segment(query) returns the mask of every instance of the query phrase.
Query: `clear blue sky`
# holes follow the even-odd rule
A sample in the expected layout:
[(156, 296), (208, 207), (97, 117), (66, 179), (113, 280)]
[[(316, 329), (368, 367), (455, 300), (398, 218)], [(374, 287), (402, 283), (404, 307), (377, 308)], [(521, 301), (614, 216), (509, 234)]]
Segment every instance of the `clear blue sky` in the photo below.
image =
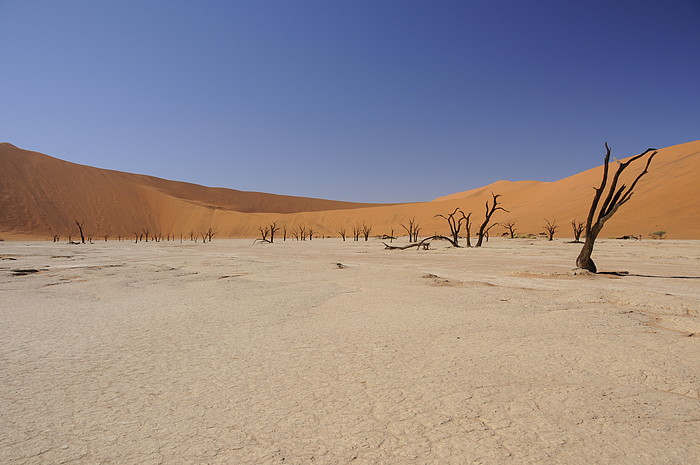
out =
[(492, 0), (456, 1), (284, 1), (62, 1), (0, 0), (0, 140), (78, 163), (213, 186), (354, 201), (395, 202), (421, 201), (505, 179), (553, 181), (600, 164), (606, 140), (620, 159), (652, 146), (661, 147), (700, 139), (700, 0), (643, 1)]

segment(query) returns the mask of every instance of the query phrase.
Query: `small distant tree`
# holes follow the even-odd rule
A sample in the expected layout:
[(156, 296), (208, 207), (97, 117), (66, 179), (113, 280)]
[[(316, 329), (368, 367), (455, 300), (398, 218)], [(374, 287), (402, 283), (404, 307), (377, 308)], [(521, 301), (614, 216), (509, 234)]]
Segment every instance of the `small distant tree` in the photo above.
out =
[(145, 228), (143, 229), (143, 233), (145, 237), (145, 242), (148, 242), (149, 236), (149, 229)]
[(140, 232), (138, 231), (134, 231), (133, 233), (135, 237), (135, 243), (139, 243), (138, 242), (140, 238)]
[(307, 232), (305, 224), (300, 224), (297, 226), (298, 234), (298, 240), (305, 241), (306, 239)]
[(287, 228), (285, 224), (282, 228), (283, 234), (283, 241), (286, 241), (287, 235)]
[(664, 239), (667, 233), (666, 231), (660, 230), (661, 231), (656, 231), (652, 233), (650, 233), (650, 237), (652, 237), (652, 239)]
[(269, 226), (259, 226), (258, 229), (261, 235), (261, 239), (260, 240), (264, 242), (270, 242), (267, 238), (270, 232)]
[(83, 231), (84, 220), (83, 222), (79, 222), (78, 220), (75, 220), (76, 225), (78, 226), (79, 232), (81, 239), (81, 243), (84, 244), (85, 244), (85, 239)]
[[(607, 185), (611, 150), (606, 141), (606, 152), (604, 163), (602, 179), (600, 187), (594, 188), (595, 192), (586, 222), (586, 236), (584, 244), (576, 261), (577, 267), (596, 273), (597, 268), (591, 257), (595, 241), (606, 221), (610, 219), (619, 208), (631, 198), (634, 188), (641, 177), (648, 173), (648, 169), (652, 160), (657, 153), (656, 149), (650, 148), (644, 152), (632, 157), (626, 162), (620, 162), (609, 186)], [(624, 170), (633, 162), (641, 158), (649, 152), (653, 152), (648, 158), (644, 169), (634, 180), (628, 188), (624, 183), (618, 188), (619, 179)], [(607, 187), (607, 193), (600, 209), (597, 209)]]
[(552, 241), (556, 231), (559, 227), (556, 223), (555, 219), (550, 222), (550, 221), (545, 218), (545, 220), (546, 224), (545, 229), (547, 233), (549, 241)]
[(502, 226), (506, 229), (507, 229), (511, 239), (515, 238), (516, 227), (516, 223), (515, 221), (511, 221), (509, 222), (501, 223)]
[(103, 237), (105, 242), (109, 241), (108, 240), (109, 235), (108, 234), (104, 234)]
[(585, 223), (584, 222), (580, 222), (575, 219), (571, 221), (571, 224), (574, 235), (575, 239), (574, 243), (575, 242), (581, 242), (580, 238), (585, 227)]
[(191, 243), (193, 241), (195, 241), (195, 234), (193, 230), (190, 230), (188, 233), (188, 235), (190, 239)]
[(359, 241), (359, 238), (362, 232), (362, 227), (358, 224), (357, 224), (352, 228), (353, 240), (355, 241)]
[(408, 226), (401, 224), (402, 228), (404, 228), (408, 234), (409, 238), (409, 242), (414, 242), (418, 241), (418, 236), (421, 229), (419, 224), (416, 221), (414, 217), (407, 220)]
[(206, 233), (206, 238), (207, 238), (210, 243), (216, 234), (216, 232), (210, 227), (209, 227)]
[(498, 209), (507, 212), (509, 211), (499, 205), (498, 199), (502, 194), (495, 194), (491, 191), (492, 199), (492, 203), (490, 206), (488, 200), (486, 203), (486, 209), (484, 222), (481, 225), (478, 232), (478, 237), (476, 247), (481, 247), (485, 236), (488, 231), (487, 228), (490, 229), (490, 227), (488, 226), (492, 216)]
[(307, 234), (310, 241), (311, 241), (313, 237), (314, 231), (312, 226), (309, 226)]
[(340, 236), (341, 236), (343, 241), (346, 241), (346, 229), (343, 227), (341, 227), (339, 231)]
[(277, 225), (277, 221), (272, 221), (269, 226), (270, 238), (270, 243), (274, 243), (274, 239), (275, 233), (280, 229)]
[(367, 242), (370, 235), (372, 230), (372, 226), (369, 226), (365, 224), (363, 224), (362, 227), (362, 234), (364, 238), (365, 242), (366, 240)]
[(60, 242), (60, 235), (56, 234), (54, 234), (53, 237), (53, 242)]

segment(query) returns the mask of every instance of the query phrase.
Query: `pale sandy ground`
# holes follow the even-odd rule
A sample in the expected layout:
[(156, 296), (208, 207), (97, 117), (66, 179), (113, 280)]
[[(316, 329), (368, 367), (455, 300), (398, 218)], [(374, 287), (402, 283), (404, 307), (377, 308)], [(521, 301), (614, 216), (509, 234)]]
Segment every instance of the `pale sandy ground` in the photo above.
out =
[[(354, 243), (330, 239), (254, 246), (247, 240), (221, 240), (206, 244), (104, 242), (78, 246), (44, 242), (0, 244), (0, 463), (211, 464), (697, 464), (700, 460), (700, 241), (601, 241), (594, 256), (601, 270), (630, 270), (630, 277), (573, 275), (571, 269), (579, 247), (559, 241), (493, 240), (483, 249), (386, 251), (378, 241)], [(46, 271), (17, 277), (10, 270), (29, 268)]]

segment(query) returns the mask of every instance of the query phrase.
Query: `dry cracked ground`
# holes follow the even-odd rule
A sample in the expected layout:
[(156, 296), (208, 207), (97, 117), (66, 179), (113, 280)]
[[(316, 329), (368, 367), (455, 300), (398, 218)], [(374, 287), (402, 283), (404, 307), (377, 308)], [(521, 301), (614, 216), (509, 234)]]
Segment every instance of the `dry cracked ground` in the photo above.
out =
[(82, 245), (24, 242), (0, 242), (0, 463), (7, 464), (601, 464), (700, 464), (700, 243), (695, 241), (601, 241), (593, 255), (601, 270), (629, 271), (629, 275), (593, 275), (571, 271), (578, 247), (561, 241), (493, 239), (481, 249), (451, 249), (436, 243), (432, 250), (384, 250), (380, 241), (353, 243), (329, 239), (257, 245), (245, 240), (220, 240), (205, 244), (104, 242)]

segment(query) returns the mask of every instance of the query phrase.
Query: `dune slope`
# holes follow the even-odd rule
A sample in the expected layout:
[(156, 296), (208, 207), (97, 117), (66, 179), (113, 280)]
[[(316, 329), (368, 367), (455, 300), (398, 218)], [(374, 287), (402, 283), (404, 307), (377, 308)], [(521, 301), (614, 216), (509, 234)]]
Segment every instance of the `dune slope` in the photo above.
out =
[[(488, 186), (442, 197), (430, 202), (388, 205), (350, 203), (207, 187), (73, 164), (41, 154), (20, 149), (10, 144), (0, 144), (0, 234), (6, 238), (27, 235), (43, 238), (56, 234), (76, 234), (75, 220), (85, 221), (85, 227), (96, 236), (126, 236), (143, 229), (162, 234), (186, 235), (190, 231), (200, 233), (212, 227), (219, 237), (255, 237), (259, 226), (275, 221), (291, 229), (301, 224), (311, 227), (317, 236), (337, 236), (342, 228), (349, 234), (353, 226), (364, 224), (372, 227), (372, 235), (387, 234), (404, 235), (403, 225), (412, 216), (420, 223), (422, 235), (447, 232), (446, 222), (434, 215), (448, 213), (457, 208), (472, 214), (472, 234), (479, 226), (491, 191), (503, 194), (500, 200), (509, 213), (499, 211), (492, 220), (496, 222), (515, 221), (517, 232), (537, 234), (543, 231), (544, 219), (555, 220), (560, 226), (557, 237), (571, 237), (570, 222), (574, 219), (585, 220), (595, 186), (600, 182), (601, 166), (555, 182), (520, 181), (516, 182), (500, 181)], [(645, 237), (654, 230), (665, 230), (672, 239), (700, 239), (700, 185), (695, 181), (700, 169), (700, 140), (661, 149), (652, 164), (648, 175), (641, 180), (632, 199), (605, 225), (603, 236), (638, 235)], [(644, 166), (632, 164), (626, 175), (633, 178)], [(491, 235), (502, 235), (504, 228), (496, 225)]]

